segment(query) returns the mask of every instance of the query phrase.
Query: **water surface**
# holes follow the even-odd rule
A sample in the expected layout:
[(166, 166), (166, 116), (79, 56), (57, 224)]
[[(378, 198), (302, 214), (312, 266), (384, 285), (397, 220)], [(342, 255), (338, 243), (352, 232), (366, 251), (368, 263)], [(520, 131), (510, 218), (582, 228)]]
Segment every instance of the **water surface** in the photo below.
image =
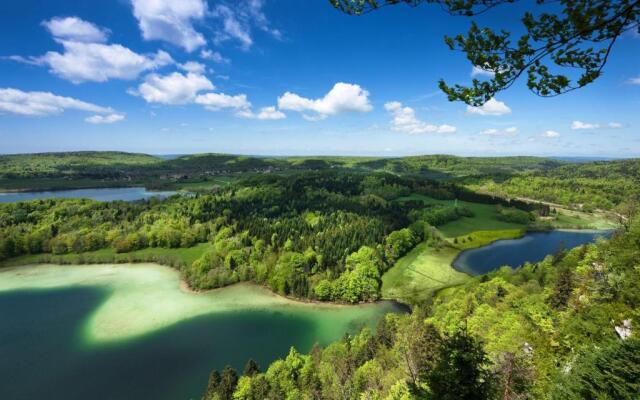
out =
[(286, 355), (292, 345), (306, 353), (314, 343), (327, 344), (338, 339), (346, 332), (354, 332), (364, 325), (373, 326), (387, 312), (400, 312), (399, 305), (389, 302), (352, 307), (296, 303), (255, 286), (239, 285), (203, 294), (188, 293), (180, 289), (178, 274), (171, 269), (151, 264), (142, 265), (52, 266), (19, 267), (0, 271), (0, 391), (0, 399), (198, 399), (206, 385), (208, 375), (212, 368), (222, 369), (227, 364), (241, 370), (248, 358), (255, 358), (261, 366)]
[(518, 239), (500, 240), (480, 248), (464, 251), (454, 260), (453, 265), (457, 270), (473, 275), (478, 275), (487, 273), (502, 266), (518, 267), (527, 262), (537, 262), (543, 260), (546, 255), (553, 254), (562, 249), (569, 249), (592, 242), (601, 237), (609, 237), (613, 231), (607, 230), (557, 230), (548, 232), (531, 232)]
[(47, 191), (11, 192), (0, 193), (0, 203), (4, 203), (33, 200), (55, 198), (86, 198), (105, 202), (118, 200), (129, 201), (134, 201), (152, 198), (153, 197), (165, 198), (177, 193), (174, 191), (149, 191), (142, 187), (129, 187), (127, 188), (106, 188)]

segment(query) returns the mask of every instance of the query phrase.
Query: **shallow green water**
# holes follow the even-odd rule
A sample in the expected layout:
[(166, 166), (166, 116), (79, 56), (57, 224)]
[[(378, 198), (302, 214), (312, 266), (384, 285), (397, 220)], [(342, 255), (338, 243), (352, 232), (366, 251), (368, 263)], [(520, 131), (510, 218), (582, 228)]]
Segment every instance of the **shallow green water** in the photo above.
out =
[(372, 325), (386, 312), (399, 312), (399, 306), (390, 303), (351, 307), (319, 306), (291, 302), (254, 286), (243, 285), (203, 294), (186, 293), (180, 289), (177, 273), (167, 268), (153, 265), (108, 266), (49, 266), (25, 267), (0, 271), (0, 378), (0, 399), (180, 399), (199, 398), (211, 368), (220, 369), (228, 364), (240, 369), (248, 358), (254, 358), (263, 366), (287, 353), (291, 345), (305, 352), (316, 342), (326, 344), (365, 324)]

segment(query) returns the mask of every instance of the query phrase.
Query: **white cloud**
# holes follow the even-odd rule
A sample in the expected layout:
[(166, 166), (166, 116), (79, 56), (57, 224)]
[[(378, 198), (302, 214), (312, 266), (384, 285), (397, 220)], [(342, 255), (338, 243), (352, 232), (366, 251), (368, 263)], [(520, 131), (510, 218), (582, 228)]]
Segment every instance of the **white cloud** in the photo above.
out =
[(197, 74), (204, 74), (206, 67), (204, 64), (198, 62), (192, 61), (188, 61), (187, 63), (181, 64), (178, 65), (179, 68), (185, 71), (190, 72)]
[(142, 97), (146, 101), (150, 103), (175, 104), (184, 104), (192, 102), (196, 99), (198, 92), (205, 90), (212, 90), (215, 88), (211, 81), (201, 74), (190, 72), (184, 74), (177, 72), (170, 73), (172, 74), (162, 76), (157, 74), (151, 74), (145, 77), (145, 81), (139, 85), (137, 91), (130, 91), (131, 94), (138, 95)]
[(571, 128), (573, 130), (593, 130), (602, 128), (619, 129), (623, 127), (622, 123), (616, 122), (610, 122), (605, 125), (590, 123), (585, 123), (581, 121), (572, 121)]
[(312, 119), (317, 118), (321, 119), (333, 115), (344, 112), (370, 112), (373, 108), (369, 101), (369, 92), (356, 84), (352, 84), (340, 82), (335, 84), (331, 90), (323, 98), (313, 99), (305, 98), (291, 92), (287, 92), (278, 98), (278, 108), (282, 110), (288, 110), (300, 112), (313, 112), (318, 114), (306, 117)]
[(108, 31), (98, 27), (95, 24), (88, 22), (76, 17), (55, 17), (48, 21), (43, 22), (43, 24), (53, 37), (63, 40), (68, 40), (77, 42), (98, 43), (103, 43), (107, 41)]
[(212, 51), (207, 49), (205, 49), (200, 52), (200, 57), (204, 59), (213, 61), (214, 63), (223, 64), (230, 64), (231, 60), (225, 57), (220, 53), (216, 51)]
[(0, 90), (0, 113), (9, 113), (27, 116), (40, 116), (55, 115), (63, 113), (66, 109), (71, 109), (103, 114), (106, 113), (113, 113), (112, 109), (108, 107), (103, 107), (69, 97), (58, 96), (48, 92), (37, 92), (39, 91), (25, 92), (17, 89), (9, 88), (4, 88)]
[(206, 93), (196, 96), (194, 102), (203, 106), (210, 111), (220, 111), (224, 109), (230, 109), (234, 111), (234, 115), (241, 118), (261, 120), (280, 120), (286, 118), (286, 115), (274, 106), (265, 107), (261, 108), (259, 112), (255, 113), (252, 109), (252, 105), (248, 100), (246, 94), (230, 95), (222, 93)]
[(206, 44), (205, 37), (194, 29), (193, 22), (204, 18), (207, 12), (207, 5), (205, 0), (182, 0), (178, 1), (166, 0), (132, 0), (134, 15), (138, 21), (144, 40), (162, 40), (181, 47), (190, 52)]
[(485, 116), (499, 116), (511, 113), (511, 109), (503, 102), (499, 101), (493, 98), (486, 102), (486, 103), (479, 107), (467, 106), (467, 113)]
[(253, 42), (251, 35), (249, 26), (240, 21), (237, 14), (230, 8), (225, 5), (219, 4), (214, 11), (214, 15), (222, 20), (222, 30), (217, 32), (215, 38), (216, 42), (220, 43), (227, 40), (234, 39), (240, 42), (242, 48), (247, 49), (252, 46)]
[(87, 43), (68, 41), (61, 41), (65, 53), (49, 52), (38, 58), (40, 62), (50, 67), (51, 72), (74, 83), (79, 83), (87, 81), (102, 82), (112, 79), (134, 79), (143, 71), (156, 69), (173, 62), (172, 58), (165, 51), (159, 51), (154, 55), (140, 55), (123, 46), (116, 44), (109, 45), (96, 43)]
[(517, 135), (518, 131), (517, 127), (513, 126), (514, 127), (509, 127), (503, 130), (501, 130), (493, 128), (486, 129), (480, 132), (480, 134), (484, 135), (493, 136), (513, 136)]
[(238, 1), (231, 6), (224, 4), (219, 4), (212, 10), (212, 15), (220, 21), (221, 25), (215, 33), (214, 40), (217, 44), (230, 40), (234, 40), (240, 43), (241, 48), (248, 49), (253, 45), (252, 28), (254, 26), (277, 39), (282, 39), (282, 34), (278, 29), (272, 28), (266, 16), (262, 10), (264, 4), (264, 0), (245, 0), (243, 1)]
[(118, 114), (114, 113), (103, 116), (101, 115), (95, 115), (85, 118), (85, 121), (92, 124), (110, 124), (124, 120), (125, 118), (124, 114)]
[(393, 115), (392, 126), (392, 130), (396, 131), (405, 132), (411, 134), (434, 133), (452, 133), (456, 132), (456, 128), (454, 126), (446, 125), (435, 125), (427, 123), (417, 119), (415, 115), (415, 111), (409, 107), (403, 107), (401, 103), (396, 101), (385, 103), (385, 109)]
[(247, 96), (243, 94), (233, 96), (222, 93), (205, 93), (207, 94), (198, 95), (195, 99), (195, 103), (202, 105), (207, 109), (211, 111), (217, 111), (228, 108), (234, 109), (237, 111), (245, 111), (251, 109), (251, 103), (247, 100)]
[(271, 34), (274, 38), (278, 39), (282, 39), (282, 33), (277, 29), (271, 27), (269, 22), (266, 16), (262, 10), (263, 5), (264, 7), (265, 0), (247, 0), (247, 14), (253, 21), (258, 28), (265, 32)]
[(473, 66), (471, 72), (471, 76), (472, 78), (478, 76), (485, 76), (493, 78), (496, 74), (494, 72), (477, 66)]
[(627, 81), (628, 84), (636, 85), (640, 85), (640, 76), (633, 78), (631, 78), (628, 80)]
[(547, 138), (556, 138), (560, 136), (560, 135), (561, 134), (556, 131), (550, 130), (548, 130), (541, 134), (543, 135), (540, 136)]
[(277, 110), (275, 106), (270, 106), (268, 107), (264, 107), (260, 109), (260, 112), (254, 113), (249, 110), (241, 110), (236, 113), (237, 116), (245, 118), (263, 120), (278, 120), (286, 118), (286, 116), (282, 111)]
[(596, 129), (600, 128), (600, 125), (598, 124), (587, 123), (580, 121), (576, 120), (572, 122), (571, 127), (572, 130), (589, 130)]
[(55, 41), (62, 45), (64, 52), (50, 51), (39, 57), (25, 57), (17, 55), (5, 57), (14, 61), (35, 65), (46, 66), (50, 67), (50, 72), (74, 83), (80, 83), (88, 81), (103, 82), (112, 79), (134, 79), (144, 71), (156, 69), (174, 62), (170, 55), (163, 51), (147, 55), (138, 54), (120, 44), (106, 44), (107, 35), (105, 30), (97, 27), (93, 24), (75, 17), (55, 18), (47, 22), (43, 23), (53, 36)]

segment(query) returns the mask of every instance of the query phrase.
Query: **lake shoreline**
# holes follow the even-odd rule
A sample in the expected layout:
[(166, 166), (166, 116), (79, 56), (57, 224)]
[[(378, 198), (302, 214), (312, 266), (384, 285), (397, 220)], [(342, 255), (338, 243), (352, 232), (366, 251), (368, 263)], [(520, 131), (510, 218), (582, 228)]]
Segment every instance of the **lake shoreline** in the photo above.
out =
[(265, 285), (250, 281), (237, 282), (226, 286), (204, 290), (197, 290), (190, 287), (178, 269), (155, 262), (100, 263), (74, 264), (68, 264), (45, 262), (31, 262), (26, 264), (20, 265), (0, 266), (0, 274), (14, 270), (34, 268), (37, 267), (66, 267), (71, 266), (80, 268), (85, 267), (113, 266), (125, 268), (129, 267), (134, 268), (138, 266), (154, 266), (169, 270), (176, 274), (179, 280), (178, 289), (184, 293), (198, 296), (203, 295), (219, 293), (225, 290), (240, 287), (251, 287), (260, 289), (270, 296), (277, 299), (285, 301), (291, 305), (305, 306), (323, 308), (343, 308), (364, 307), (385, 302), (392, 303), (405, 312), (410, 312), (411, 306), (397, 299), (391, 299), (381, 298), (374, 301), (354, 303), (349, 303), (330, 301), (321, 301), (310, 299), (303, 299), (283, 295), (275, 292)]
[[(615, 232), (615, 229), (552, 229), (550, 230), (527, 230), (525, 234), (518, 238), (502, 239), (498, 239), (479, 247), (461, 250), (451, 262), (451, 267), (457, 271), (473, 277), (484, 275), (504, 266), (508, 266), (515, 270), (527, 263), (532, 263), (539, 262), (548, 256), (554, 254), (554, 252), (546, 253), (541, 260), (523, 261), (517, 265), (505, 264), (494, 267), (488, 271), (473, 273), (469, 270), (470, 266), (460, 267), (460, 259), (469, 255), (488, 248), (493, 247), (502, 243), (514, 243), (525, 238), (543, 234), (552, 235), (555, 233), (562, 233), (593, 234), (594, 238), (589, 241), (572, 246), (564, 250), (567, 250), (593, 243), (596, 239), (601, 238), (608, 239), (608, 234)], [(563, 244), (562, 239), (557, 244)]]
[(0, 191), (0, 203), (12, 204), (22, 202), (55, 199), (89, 199), (101, 202), (124, 201), (132, 201), (147, 200), (153, 198), (159, 198), (163, 199), (178, 194), (183, 193), (181, 191), (148, 189), (144, 186), (139, 184), (130, 186), (100, 187), (93, 188), (87, 187), (80, 187), (72, 188), (47, 190), (43, 189), (35, 190), (25, 190), (19, 189), (8, 191)]

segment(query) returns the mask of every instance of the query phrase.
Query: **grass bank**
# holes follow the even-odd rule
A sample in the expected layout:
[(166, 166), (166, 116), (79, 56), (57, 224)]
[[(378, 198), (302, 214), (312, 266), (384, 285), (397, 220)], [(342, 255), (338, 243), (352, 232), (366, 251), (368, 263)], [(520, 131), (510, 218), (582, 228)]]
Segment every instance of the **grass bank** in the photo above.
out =
[(441, 247), (433, 247), (424, 242), (415, 247), (410, 253), (403, 257), (390, 269), (382, 276), (382, 296), (386, 299), (395, 299), (406, 303), (413, 304), (426, 300), (436, 292), (446, 288), (459, 285), (472, 278), (467, 274), (457, 271), (452, 267), (452, 263), (461, 251), (484, 246), (498, 240), (519, 238), (526, 232), (522, 229), (508, 229), (504, 230), (483, 230), (445, 239), (445, 245)]

